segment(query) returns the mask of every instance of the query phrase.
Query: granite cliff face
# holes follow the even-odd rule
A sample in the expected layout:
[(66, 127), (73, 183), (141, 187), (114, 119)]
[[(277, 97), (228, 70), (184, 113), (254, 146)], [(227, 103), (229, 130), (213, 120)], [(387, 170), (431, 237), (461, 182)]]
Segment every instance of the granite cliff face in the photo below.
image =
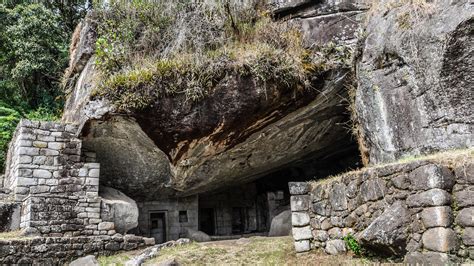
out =
[(136, 197), (166, 197), (170, 195), (188, 195), (252, 181), (262, 176), (308, 160), (321, 160), (354, 149), (354, 141), (348, 133), (348, 85), (357, 83), (354, 90), (353, 116), (362, 158), (368, 164), (393, 161), (403, 157), (472, 146), (473, 134), (472, 97), (472, 5), (467, 1), (448, 2), (444, 1), (424, 2), (377, 1), (288, 1), (274, 3), (273, 15), (275, 19), (291, 19), (300, 26), (306, 41), (311, 44), (325, 44), (336, 41), (355, 48), (357, 42), (355, 68), (343, 67), (322, 73), (311, 79), (315, 90), (283, 90), (276, 84), (268, 89), (260, 88), (254, 79), (237, 76), (228, 76), (218, 84), (209, 96), (198, 102), (190, 102), (179, 96), (166, 96), (144, 110), (120, 114), (111, 102), (104, 99), (91, 99), (92, 90), (97, 87), (93, 53), (94, 37), (94, 22), (86, 20), (78, 31), (79, 37), (73, 45), (73, 53), (68, 74), (77, 79), (67, 101), (63, 121), (81, 123), (85, 148), (96, 151), (99, 161), (105, 162), (101, 182)]
[(363, 145), (362, 149), (366, 154), (366, 159), (372, 164), (396, 160), (404, 156), (416, 155), (451, 149), (471, 147), (473, 143), (473, 125), (474, 121), (473, 110), (473, 74), (474, 64), (473, 13), (474, 9), (471, 1), (437, 1), (406, 4), (389, 1), (381, 1), (372, 11), (366, 29), (366, 36), (360, 48), (362, 53), (357, 63), (357, 77), (358, 85), (355, 102)]

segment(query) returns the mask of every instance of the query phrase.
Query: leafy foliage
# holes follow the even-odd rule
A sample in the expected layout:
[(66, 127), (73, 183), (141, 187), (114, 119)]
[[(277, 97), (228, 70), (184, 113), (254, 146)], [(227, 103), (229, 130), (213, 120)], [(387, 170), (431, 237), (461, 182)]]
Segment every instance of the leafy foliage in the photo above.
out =
[(357, 240), (353, 235), (349, 234), (348, 235), (344, 237), (344, 240), (349, 249), (357, 256), (360, 256), (362, 251), (360, 246)]
[(36, 120), (55, 120), (59, 117), (63, 103), (63, 94), (58, 83), (68, 60), (68, 47), (69, 37), (79, 18), (84, 15), (87, 6), (84, 2), (78, 1), (69, 4), (63, 1), (44, 1), (39, 4), (32, 4), (28, 1), (16, 1), (5, 1), (0, 4), (0, 171), (3, 171), (6, 149), (19, 120), (24, 117)]

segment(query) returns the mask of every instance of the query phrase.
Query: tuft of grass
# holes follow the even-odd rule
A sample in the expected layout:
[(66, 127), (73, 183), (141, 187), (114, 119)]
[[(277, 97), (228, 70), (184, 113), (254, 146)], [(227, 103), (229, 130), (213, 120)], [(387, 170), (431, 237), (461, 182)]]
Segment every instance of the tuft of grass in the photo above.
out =
[(352, 51), (348, 47), (334, 44), (329, 44), (323, 47), (305, 45), (301, 30), (289, 21), (273, 21), (265, 10), (249, 8), (240, 8), (226, 4), (207, 5), (185, 2), (148, 4), (140, 1), (124, 4), (112, 4), (109, 8), (96, 11), (98, 37), (95, 50), (96, 65), (102, 74), (98, 86), (92, 96), (106, 98), (114, 102), (120, 112), (147, 108), (164, 96), (184, 94), (186, 101), (196, 101), (205, 97), (221, 82), (230, 76), (251, 77), (264, 89), (274, 85), (283, 90), (302, 90), (312, 88), (312, 80), (314, 76), (336, 67), (349, 66), (352, 60)]
[(463, 165), (470, 161), (474, 160), (474, 148), (469, 148), (465, 149), (455, 149), (426, 155), (408, 156), (402, 158), (394, 162), (375, 165), (358, 169), (337, 175), (333, 176), (329, 176), (325, 178), (309, 181), (309, 183), (313, 188), (321, 184), (325, 184), (341, 180), (343, 176), (347, 175), (351, 175), (358, 174), (369, 169), (379, 168), (397, 164), (409, 163), (417, 161), (430, 161), (439, 163), (447, 166), (452, 169), (458, 166)]
[(111, 256), (102, 256), (98, 257), (98, 259), (99, 265), (104, 266), (109, 266), (113, 265), (118, 266), (124, 266), (128, 260), (129, 260), (133, 257), (128, 253), (122, 253)]
[(4, 232), (0, 232), (0, 240), (5, 240), (22, 239), (26, 239), (27, 237), (22, 236), (22, 232), (21, 230), (17, 230), (17, 231)]

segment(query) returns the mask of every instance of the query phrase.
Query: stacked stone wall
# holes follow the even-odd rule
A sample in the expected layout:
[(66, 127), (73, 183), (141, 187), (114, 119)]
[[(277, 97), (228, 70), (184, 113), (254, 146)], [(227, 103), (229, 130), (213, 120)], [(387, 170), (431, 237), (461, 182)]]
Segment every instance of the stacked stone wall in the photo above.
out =
[[(397, 257), (411, 263), (421, 262), (425, 263), (432, 260), (445, 261), (466, 261), (474, 259), (474, 166), (472, 154), (446, 161), (434, 161), (424, 160), (402, 164), (395, 164), (348, 173), (338, 177), (313, 183), (290, 183), (293, 234), (296, 250), (300, 252), (321, 248), (331, 255), (347, 251), (343, 238), (351, 234), (359, 241), (360, 245), (370, 252), (380, 255)], [(456, 166), (451, 162), (457, 162)]]
[[(68, 125), (51, 122), (37, 122), (22, 120), (19, 124), (10, 147), (6, 176), (4, 185), (12, 191), (13, 200), (20, 203), (22, 207), (20, 228), (36, 228), (42, 235), (51, 236), (105, 235), (114, 233), (111, 223), (102, 223), (100, 216), (99, 178), (100, 170), (100, 165), (93, 161), (94, 154), (89, 152), (81, 156), (82, 141), (75, 136), (78, 127), (72, 125)], [(83, 162), (80, 158), (84, 158), (89, 162)], [(99, 224), (103, 229), (99, 230)]]
[(42, 238), (38, 238), (14, 240), (0, 240), (0, 264), (5, 265), (13, 264), (26, 265), (64, 265), (70, 262), (76, 258), (84, 256), (88, 254), (101, 255), (111, 255), (120, 250), (131, 250), (149, 245), (148, 240), (143, 238), (132, 235), (127, 235), (123, 236), (119, 234), (111, 236), (80, 237)]

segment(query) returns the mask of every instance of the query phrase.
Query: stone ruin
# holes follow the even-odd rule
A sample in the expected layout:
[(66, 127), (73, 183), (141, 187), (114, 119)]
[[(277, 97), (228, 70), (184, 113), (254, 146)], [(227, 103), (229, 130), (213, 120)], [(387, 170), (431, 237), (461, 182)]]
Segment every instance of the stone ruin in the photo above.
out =
[(38, 238), (22, 240), (0, 240), (0, 263), (52, 263), (65, 262), (72, 258), (88, 253), (107, 254), (121, 250), (127, 250), (154, 243), (154, 239), (150, 239), (117, 233), (114, 222), (101, 219), (101, 207), (102, 199), (99, 195), (99, 186), (100, 164), (91, 160), (94, 154), (82, 153), (81, 140), (76, 137), (77, 126), (50, 122), (37, 122), (22, 120), (19, 124), (9, 148), (5, 175), (1, 180), (2, 188), (0, 207), (3, 231), (22, 230), (24, 236), (42, 236)]
[(394, 164), (348, 173), (319, 182), (307, 183), (290, 183), (293, 236), (295, 240), (295, 247), (298, 252), (303, 252), (322, 247), (327, 253), (336, 255), (347, 251), (344, 238), (350, 234), (359, 240), (361, 246), (374, 254), (386, 257), (404, 258), (405, 262), (412, 264), (460, 262), (474, 255), (474, 166), (472, 154), (454, 156), (451, 161), (421, 160), (408, 163)]
[[(367, 12), (373, 0), (315, 1), (276, 1), (275, 18), (290, 18), (300, 25), (306, 40), (315, 44), (342, 43), (354, 49), (354, 69), (333, 69), (320, 79), (318, 90), (302, 96), (305, 100), (292, 108), (292, 99), (279, 109), (264, 110), (243, 126), (240, 116), (260, 109), (260, 101), (268, 98), (258, 94), (259, 88), (236, 83), (234, 87), (220, 87), (220, 93), (192, 105), (181, 105), (182, 98), (165, 99), (169, 106), (179, 106), (171, 116), (161, 109), (118, 115), (109, 102), (90, 99), (95, 84), (93, 23), (86, 19), (79, 28), (80, 35), (73, 49), (69, 74), (78, 78), (67, 100), (62, 123), (21, 121), (10, 145), (6, 174), (0, 181), (0, 232), (20, 230), (24, 236), (37, 236), (18, 240), (0, 240), (0, 263), (64, 263), (86, 254), (107, 254), (185, 237), (203, 241), (258, 235), (293, 235), (297, 253), (320, 248), (329, 254), (339, 254), (348, 251), (344, 238), (352, 235), (369, 254), (413, 263), (468, 262), (474, 260), (474, 213), (472, 83), (472, 5), (467, 1), (432, 1), (429, 15), (417, 14), (418, 26), (405, 29), (399, 26), (399, 18), (412, 15), (414, 7), (407, 3), (394, 7), (390, 0), (384, 0)], [(405, 157), (453, 150), (438, 158), (396, 163)], [(349, 95), (346, 85), (354, 85), (351, 119), (347, 111)], [(352, 118), (357, 138), (352, 137), (346, 128)], [(236, 123), (223, 128), (206, 126), (223, 123), (230, 119)], [(225, 137), (213, 141), (215, 131)], [(241, 132), (243, 137), (234, 140), (235, 132)], [(363, 164), (369, 167), (348, 173)]]

